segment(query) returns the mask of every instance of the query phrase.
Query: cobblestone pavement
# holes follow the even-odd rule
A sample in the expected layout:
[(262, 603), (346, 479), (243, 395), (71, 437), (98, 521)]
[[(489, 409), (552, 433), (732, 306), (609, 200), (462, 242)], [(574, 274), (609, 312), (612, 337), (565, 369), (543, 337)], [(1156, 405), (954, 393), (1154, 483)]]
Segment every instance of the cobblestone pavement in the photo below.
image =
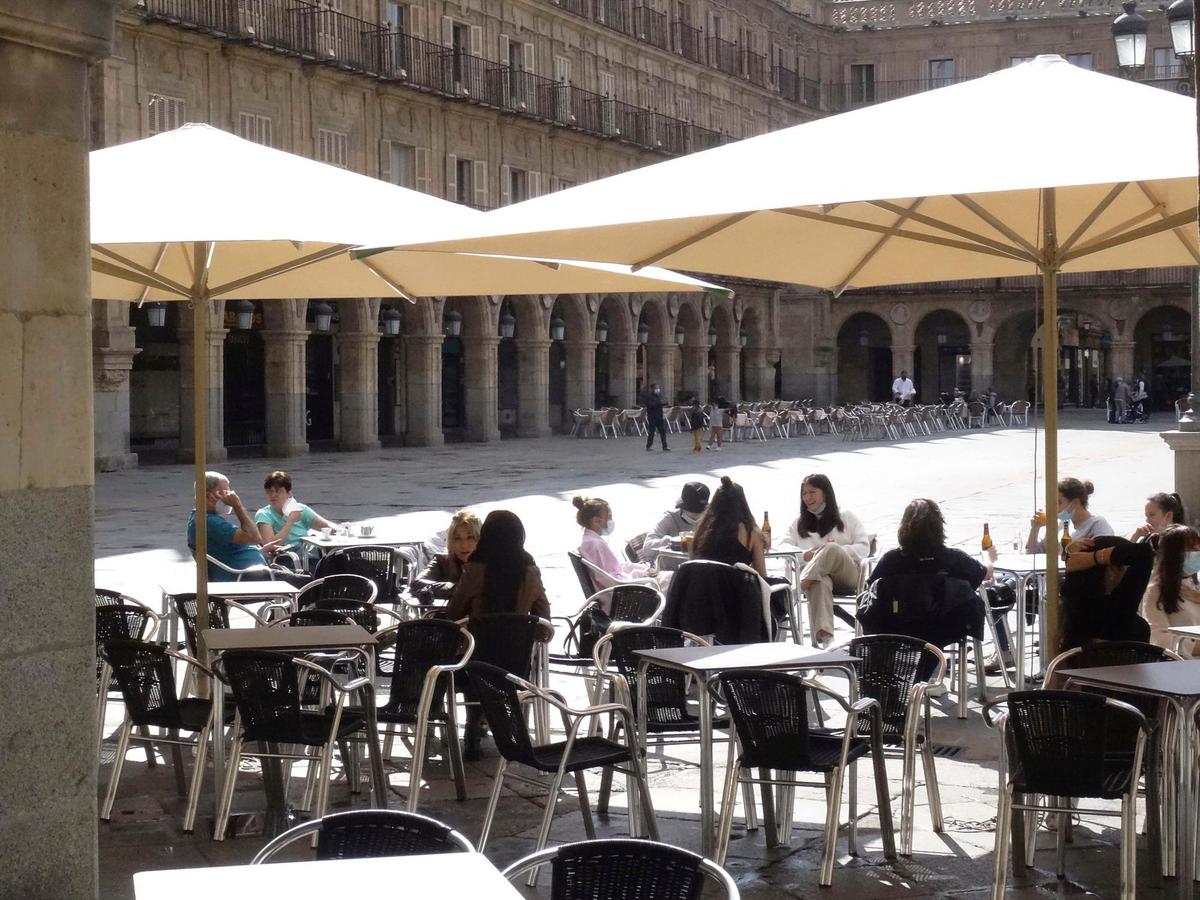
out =
[[(300, 497), (330, 518), (372, 521), (380, 533), (421, 537), (443, 528), (452, 510), (511, 508), (522, 517), (557, 613), (575, 611), (581, 598), (564, 553), (580, 539), (569, 498), (580, 492), (606, 497), (614, 507), (617, 542), (644, 530), (674, 501), (683, 482), (729, 475), (743, 485), (757, 517), (769, 509), (777, 539), (797, 512), (800, 479), (809, 471), (829, 474), (844, 508), (855, 510), (887, 549), (906, 501), (916, 496), (934, 497), (944, 508), (951, 543), (975, 550), (985, 520), (1002, 549), (1011, 543), (1041, 499), (1033, 480), (1040, 439), (1030, 428), (941, 435), (888, 444), (846, 444), (834, 435), (729, 445), (720, 453), (691, 454), (689, 434), (674, 436), (671, 454), (647, 453), (640, 439), (553, 439), (346, 454), (317, 454), (286, 462)], [(820, 791), (800, 792), (791, 846), (767, 849), (763, 834), (736, 828), (728, 863), (745, 897), (986, 897), (990, 883), (997, 758), (994, 734), (985, 729), (975, 703), (966, 722), (955, 719), (951, 700), (940, 701), (934, 729), (947, 830), (935, 835), (930, 826), (924, 790), (918, 787), (914, 856), (892, 864), (883, 861), (868, 766), (859, 772), (860, 857), (848, 856), (843, 829), (832, 892), (817, 888), (824, 804)], [(96, 584), (117, 587), (157, 606), (159, 583), (192, 577), (182, 537), (192, 487), (189, 467), (164, 466), (98, 476), (96, 495)], [(196, 836), (180, 833), (181, 806), (169, 765), (148, 769), (140, 749), (130, 756), (112, 824), (100, 826), (101, 897), (121, 900), (132, 896), (130, 875), (142, 869), (246, 862), (262, 841), (251, 836), (214, 844), (206, 834), (211, 796), (206, 790)], [(1060, 471), (1096, 482), (1092, 506), (1124, 534), (1140, 521), (1145, 495), (1172, 486), (1172, 456), (1154, 429), (1106, 426), (1100, 412), (1067, 412), (1060, 441)], [(1065, 895), (1117, 897), (1116, 820), (1085, 817), (1067, 856), (1068, 881), (1056, 882), (1049, 848), (1023, 882), (1010, 882), (1010, 897)], [(663, 840), (697, 847), (697, 747), (677, 746), (650, 757), (651, 785)], [(430, 766), (420, 808), (477, 839), (495, 762), (495, 747), (485, 738), (483, 761), (468, 764), (468, 800), (456, 802), (442, 766)], [(543, 800), (525, 787), (505, 795), (486, 853), (500, 865), (532, 850)], [(262, 503), (261, 480), (275, 460), (237, 460), (221, 466), (251, 506)], [(551, 840), (582, 838), (579, 809), (572, 799), (560, 805)], [(618, 783), (611, 816), (596, 821), (599, 834), (626, 834), (624, 795)], [(244, 777), (235, 806), (253, 809), (263, 804), (256, 777)], [(1163, 893), (1143, 851), (1139, 855), (1140, 897)], [(395, 807), (407, 790), (406, 767), (397, 765), (390, 777)], [(899, 763), (888, 762), (893, 807), (898, 823)], [(343, 781), (331, 788), (332, 808), (352, 803)], [(106, 729), (111, 734), (120, 721), (111, 709)], [(594, 802), (599, 776), (587, 778)], [(1038, 847), (1051, 848), (1051, 835), (1044, 832)], [(100, 775), (107, 783), (109, 749)]]

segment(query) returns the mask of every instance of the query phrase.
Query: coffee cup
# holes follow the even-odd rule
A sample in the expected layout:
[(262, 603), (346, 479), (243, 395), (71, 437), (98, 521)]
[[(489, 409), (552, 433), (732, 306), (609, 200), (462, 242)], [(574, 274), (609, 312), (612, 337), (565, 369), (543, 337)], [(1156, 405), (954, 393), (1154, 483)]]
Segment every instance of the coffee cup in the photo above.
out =
[(374, 529), (373, 525), (367, 524), (359, 525), (359, 536), (365, 538), (373, 537)]
[(333, 534), (333, 527), (325, 527), (320, 529), (321, 535), (326, 539), (330, 539)]

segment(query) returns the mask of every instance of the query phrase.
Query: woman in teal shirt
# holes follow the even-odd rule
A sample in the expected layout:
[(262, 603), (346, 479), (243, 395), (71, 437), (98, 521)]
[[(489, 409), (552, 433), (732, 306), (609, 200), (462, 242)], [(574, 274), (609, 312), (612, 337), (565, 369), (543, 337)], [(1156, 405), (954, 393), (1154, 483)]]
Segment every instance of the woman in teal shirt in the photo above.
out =
[(279, 540), (280, 549), (294, 549), (311, 528), (322, 528), (333, 527), (332, 523), (317, 514), (307, 505), (295, 500), (292, 495), (292, 482), (287, 472), (275, 471), (267, 476), (263, 484), (269, 504), (256, 511), (255, 522), (264, 542)]

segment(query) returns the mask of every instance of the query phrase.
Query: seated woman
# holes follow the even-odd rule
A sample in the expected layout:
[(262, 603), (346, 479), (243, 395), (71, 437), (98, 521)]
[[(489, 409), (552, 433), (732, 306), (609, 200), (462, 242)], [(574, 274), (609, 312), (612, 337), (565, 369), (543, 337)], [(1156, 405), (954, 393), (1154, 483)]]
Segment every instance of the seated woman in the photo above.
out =
[(1059, 652), (1084, 645), (1095, 640), (1125, 640), (1148, 641), (1151, 627), (1138, 614), (1154, 565), (1154, 549), (1147, 543), (1133, 543), (1112, 534), (1077, 540), (1068, 546), (1066, 569), (1061, 591), (1063, 619)]
[(575, 496), (572, 502), (577, 510), (576, 521), (583, 529), (579, 553), (582, 558), (590, 564), (589, 574), (596, 589), (600, 590), (638, 579), (653, 577), (654, 569), (644, 563), (631, 563), (621, 558), (609, 545), (605, 538), (613, 532), (613, 518), (609, 504), (604, 499)]
[(320, 516), (307, 505), (296, 500), (292, 494), (292, 480), (287, 472), (277, 470), (269, 474), (263, 482), (268, 504), (255, 513), (255, 522), (263, 543), (277, 541), (278, 549), (289, 550), (297, 548), (310, 528), (334, 527), (332, 523)]
[[(1172, 627), (1200, 625), (1200, 586), (1196, 577), (1200, 570), (1200, 534), (1195, 529), (1180, 525), (1170, 525), (1161, 532), (1150, 580), (1141, 603), (1140, 614), (1150, 625), (1150, 642), (1165, 648), (1174, 649), (1176, 638), (1168, 629)], [(1186, 640), (1181, 648), (1183, 656), (1199, 656), (1200, 643)]]
[(478, 546), (481, 524), (477, 516), (469, 510), (461, 510), (455, 513), (447, 530), (446, 552), (436, 554), (425, 569), (413, 581), (412, 590), (421, 602), (428, 603), (449, 598), (461, 577), (464, 567)]
[[(1070, 524), (1070, 537), (1073, 542), (1093, 537), (1114, 535), (1114, 531), (1108, 521), (1102, 516), (1092, 514), (1088, 508), (1089, 498), (1094, 491), (1092, 482), (1069, 477), (1058, 480), (1058, 491), (1057, 528), (1060, 533), (1064, 525)], [(1026, 553), (1046, 553), (1046, 539), (1038, 539), (1039, 531), (1042, 526), (1051, 527), (1045, 520), (1045, 516), (1038, 512), (1031, 520), (1031, 526), (1026, 546)], [(1057, 540), (1057, 535), (1048, 532), (1046, 538), (1053, 542)]]
[(700, 482), (689, 482), (683, 486), (680, 497), (674, 509), (666, 511), (658, 523), (645, 534), (640, 553), (642, 561), (653, 565), (659, 552), (670, 548), (672, 541), (685, 532), (693, 531), (707, 507), (710, 495), (709, 488)]
[(810, 474), (803, 479), (801, 487), (801, 513), (789, 529), (788, 544), (804, 551), (800, 583), (808, 601), (813, 643), (819, 646), (827, 644), (833, 637), (833, 597), (835, 592), (852, 592), (858, 588), (859, 562), (870, 554), (869, 537), (861, 522), (853, 513), (839, 508), (830, 480), (824, 474)]
[[(524, 550), (525, 531), (520, 518), (509, 510), (497, 510), (488, 514), (480, 529), (478, 543), (466, 564), (443, 613), (446, 618), (459, 619), (480, 615), (506, 613), (531, 614), (548, 620), (550, 608), (538, 568), (530, 554)], [(481, 710), (477, 704), (467, 706), (468, 713), (464, 734), (464, 757), (478, 760), (481, 729)], [(537, 638), (546, 643), (553, 635), (552, 627), (541, 627)]]
[(1137, 542), (1150, 540), (1151, 536), (1159, 533), (1171, 525), (1184, 525), (1186, 521), (1182, 501), (1178, 493), (1159, 492), (1149, 497), (1144, 507), (1145, 521), (1130, 534), (1129, 540)]

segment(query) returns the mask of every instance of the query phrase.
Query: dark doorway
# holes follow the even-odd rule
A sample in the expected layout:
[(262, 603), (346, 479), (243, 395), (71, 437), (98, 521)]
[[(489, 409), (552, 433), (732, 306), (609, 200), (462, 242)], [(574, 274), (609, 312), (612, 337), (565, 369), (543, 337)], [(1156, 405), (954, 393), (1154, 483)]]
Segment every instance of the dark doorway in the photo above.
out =
[(401, 359), (400, 354), (401, 341), (400, 337), (384, 336), (380, 341), (378, 356), (378, 431), (382, 444), (394, 444), (400, 432), (398, 420), (398, 405), (400, 386)]
[(518, 421), (520, 362), (515, 339), (507, 338), (499, 342), (497, 354), (498, 367), (497, 378), (497, 412), (499, 428), (502, 437), (513, 437), (517, 434)]
[(465, 416), (465, 360), (463, 344), (460, 337), (448, 336), (443, 340), (442, 357), (442, 429), (447, 440), (462, 440), (464, 436)]
[(313, 334), (308, 337), (306, 348), (306, 438), (311, 446), (335, 440), (334, 414), (334, 377), (333, 336), (328, 334)]
[(868, 398), (873, 401), (885, 401), (891, 399), (891, 385), (894, 379), (892, 372), (892, 351), (890, 347), (870, 347), (867, 354), (868, 364)]
[(566, 355), (565, 346), (562, 341), (552, 341), (549, 352), (549, 415), (552, 428), (558, 431), (569, 430), (570, 411), (566, 407)]
[(594, 358), (594, 367), (595, 407), (600, 408), (610, 406), (613, 400), (610, 388), (610, 357), (607, 343), (599, 343), (596, 348)]
[(228, 333), (224, 342), (224, 423), (225, 445), (231, 452), (261, 451), (265, 443), (265, 417), (266, 407), (263, 342), (257, 332), (233, 330)]

